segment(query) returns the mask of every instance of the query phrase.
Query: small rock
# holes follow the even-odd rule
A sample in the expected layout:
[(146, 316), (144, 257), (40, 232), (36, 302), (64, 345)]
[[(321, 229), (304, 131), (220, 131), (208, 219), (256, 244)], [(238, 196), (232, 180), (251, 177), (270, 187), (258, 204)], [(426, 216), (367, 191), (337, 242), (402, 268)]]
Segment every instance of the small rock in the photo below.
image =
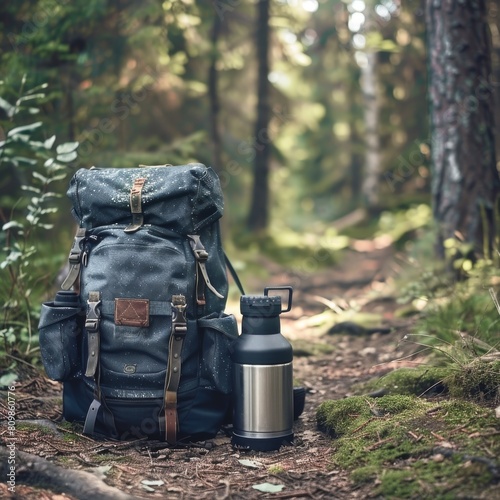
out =
[(360, 351), (360, 353), (362, 356), (366, 356), (374, 354), (378, 351), (377, 350), (375, 347), (366, 347)]

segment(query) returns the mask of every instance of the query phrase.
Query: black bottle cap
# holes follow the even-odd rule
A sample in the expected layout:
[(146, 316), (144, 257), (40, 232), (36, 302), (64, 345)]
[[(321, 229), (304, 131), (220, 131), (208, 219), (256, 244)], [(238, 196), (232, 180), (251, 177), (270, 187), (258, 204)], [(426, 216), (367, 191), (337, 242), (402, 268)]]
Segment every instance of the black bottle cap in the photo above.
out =
[(57, 292), (54, 302), (54, 307), (74, 307), (79, 305), (79, 297), (77, 293), (73, 291), (69, 290), (61, 290)]
[(277, 296), (257, 296), (245, 295), (240, 298), (240, 310), (242, 315), (248, 317), (272, 317), (279, 316), (281, 312), (281, 297)]

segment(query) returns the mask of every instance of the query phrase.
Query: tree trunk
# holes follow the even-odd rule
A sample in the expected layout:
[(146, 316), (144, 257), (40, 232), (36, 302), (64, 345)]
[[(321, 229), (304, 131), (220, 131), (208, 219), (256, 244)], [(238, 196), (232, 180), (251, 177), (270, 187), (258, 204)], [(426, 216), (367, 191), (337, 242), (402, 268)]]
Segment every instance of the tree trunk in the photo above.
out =
[(269, 217), (269, 174), (270, 150), (271, 146), (269, 134), (269, 124), (271, 115), (269, 97), (270, 87), (268, 79), (269, 69), (269, 34), (270, 0), (258, 0), (258, 14), (256, 40), (257, 46), (258, 74), (258, 92), (257, 115), (255, 127), (255, 140), (254, 177), (250, 212), (248, 220), (248, 228), (253, 231), (263, 231), (267, 228)]
[(221, 137), (218, 118), (220, 109), (220, 105), (218, 91), (218, 74), (217, 70), (218, 52), (218, 41), (221, 30), (221, 19), (218, 13), (215, 11), (213, 21), (211, 37), (211, 48), (212, 52), (211, 61), (208, 78), (208, 89), (210, 104), (210, 121), (211, 125), (210, 132), (211, 136), (212, 160), (214, 169), (218, 172), (222, 169), (221, 142)]
[(444, 257), (443, 241), (451, 238), (473, 244), (475, 255), (491, 255), (495, 233), (495, 209), (500, 183), (496, 166), (495, 153), (492, 87), (490, 82), (491, 64), (491, 52), (486, 13), (486, 0), (427, 0), (428, 53), (433, 175), (432, 182), (433, 212), (439, 228), (438, 249), (439, 256)]
[(369, 49), (366, 53), (367, 60), (366, 65), (361, 67), (361, 87), (364, 99), (365, 144), (366, 144), (364, 181), (362, 187), (363, 195), (368, 208), (378, 207), (379, 201), (379, 194), (380, 158), (380, 143), (378, 130), (379, 124), (379, 101), (377, 85), (377, 52)]
[[(350, 150), (350, 161), (349, 182), (351, 194), (350, 209), (354, 209), (362, 205), (363, 191), (362, 192), (364, 159), (363, 154), (366, 154), (366, 145), (365, 145), (357, 123), (359, 112), (358, 107), (359, 105), (356, 101), (356, 96), (357, 90), (354, 85), (350, 85), (347, 94), (347, 99), (350, 104), (350, 109), (349, 113), (350, 119), (350, 134), (348, 142)], [(359, 76), (352, 76), (357, 80), (359, 80)]]

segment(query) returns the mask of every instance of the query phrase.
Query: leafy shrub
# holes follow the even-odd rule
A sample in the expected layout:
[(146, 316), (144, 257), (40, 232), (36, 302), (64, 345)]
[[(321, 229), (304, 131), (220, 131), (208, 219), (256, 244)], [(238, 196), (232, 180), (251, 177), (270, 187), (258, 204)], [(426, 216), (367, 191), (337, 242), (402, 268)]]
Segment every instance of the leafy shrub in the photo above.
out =
[(5, 189), (5, 194), (0, 197), (0, 220), (2, 224), (0, 235), (0, 304), (1, 308), (0, 325), (0, 347), (10, 360), (22, 357), (30, 361), (37, 351), (36, 328), (40, 301), (48, 287), (48, 280), (53, 273), (48, 264), (51, 260), (44, 252), (50, 239), (49, 232), (53, 227), (53, 216), (58, 211), (57, 200), (60, 196), (53, 187), (68, 176), (68, 164), (77, 158), (78, 142), (70, 142), (57, 145), (55, 135), (47, 137), (42, 121), (33, 121), (33, 116), (40, 113), (40, 104), (45, 98), (46, 84), (25, 90), (27, 80), (23, 77), (17, 99), (12, 101), (13, 87), (6, 82), (0, 82), (0, 109), (2, 114), (0, 144), (0, 171), (2, 179), (9, 178), (10, 184)]

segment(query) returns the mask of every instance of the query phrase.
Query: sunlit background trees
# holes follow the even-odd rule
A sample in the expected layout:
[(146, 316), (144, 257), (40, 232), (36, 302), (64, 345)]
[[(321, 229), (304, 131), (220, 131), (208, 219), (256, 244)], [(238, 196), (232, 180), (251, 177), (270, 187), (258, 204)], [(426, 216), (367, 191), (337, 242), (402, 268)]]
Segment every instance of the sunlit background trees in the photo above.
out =
[[(249, 223), (254, 163), (268, 162), (270, 201), (262, 204), (269, 212), (256, 227), (266, 226), (268, 220), (300, 229), (312, 220), (331, 221), (361, 207), (377, 210), (396, 205), (408, 193), (420, 201), (428, 200), (429, 168), (429, 135), (427, 110), (424, 7), (420, 1), (399, 2), (391, 1), (276, 0), (268, 2), (269, 20), (258, 18), (258, 2), (238, 0), (197, 1), (70, 1), (38, 0), (3, 5), (1, 39), (4, 88), (15, 94), (23, 72), (33, 85), (48, 82), (50, 90), (43, 106), (45, 129), (63, 140), (80, 141), (78, 166), (131, 166), (140, 163), (176, 163), (195, 159), (215, 166), (224, 182), (233, 223)], [(258, 71), (264, 49), (268, 51), (267, 85), (259, 84)], [(259, 125), (259, 94), (263, 94), (268, 117)], [(269, 28), (269, 43), (266, 49), (259, 20)], [(254, 192), (254, 198), (266, 192), (261, 189)]]
[[(2, 3), (0, 10), (0, 142), (7, 138), (0, 151), (0, 219), (3, 225), (27, 216), (33, 206), (30, 188), (35, 170), (37, 182), (50, 177), (50, 194), (63, 195), (70, 175), (79, 167), (123, 167), (199, 161), (213, 166), (219, 174), (227, 200), (224, 224), (227, 245), (273, 253), (283, 262), (304, 265), (303, 250), (326, 249), (323, 265), (336, 261), (335, 252), (356, 239), (387, 235), (412, 252), (417, 228), (432, 229), (431, 190), (433, 137), (429, 93), (433, 81), (427, 70), (437, 35), (426, 17), (426, 0), (122, 0), (23, 0)], [(474, 22), (491, 46), (477, 68), (490, 68), (469, 89), (474, 97), (488, 95), (488, 120), (474, 122), (490, 139), (489, 169), (492, 187), (497, 182), (496, 158), (500, 158), (500, 140), (492, 125), (500, 120), (500, 15), (498, 2), (482, 0)], [(53, 197), (42, 226), (31, 232), (45, 272), (32, 286), (50, 290), (58, 269), (63, 265), (74, 228), (65, 196)], [(63, 171), (47, 172), (48, 149), (40, 153), (47, 141), (62, 152)], [(456, 238), (458, 243), (447, 246), (471, 266), (459, 227), (441, 237), (441, 241)], [(9, 244), (20, 233), (11, 224), (0, 235), (0, 243), (11, 258), (20, 252)], [(473, 104), (469, 96), (454, 92), (452, 77), (446, 81), (454, 101), (447, 104), (462, 109)], [(488, 218), (495, 216), (496, 201), (489, 199)], [(462, 49), (459, 45), (447, 48), (456, 59)], [(4, 295), (12, 293), (11, 283), (3, 279)], [(468, 16), (459, 12), (457, 23), (468, 23)], [(472, 8), (472, 2), (465, 2), (463, 9)]]

